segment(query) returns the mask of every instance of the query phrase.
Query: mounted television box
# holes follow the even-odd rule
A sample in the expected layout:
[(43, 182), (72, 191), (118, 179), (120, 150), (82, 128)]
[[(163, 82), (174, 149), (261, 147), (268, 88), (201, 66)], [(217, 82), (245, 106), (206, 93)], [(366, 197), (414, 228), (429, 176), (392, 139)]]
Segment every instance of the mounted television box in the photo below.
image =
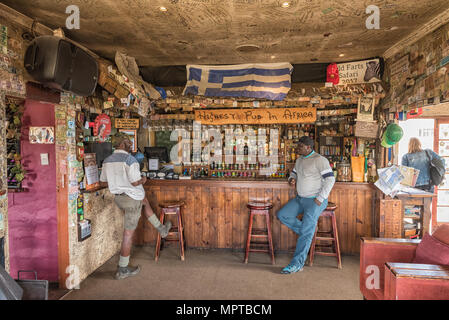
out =
[(108, 142), (99, 143), (97, 142), (86, 142), (85, 144), (85, 148), (84, 152), (87, 153), (95, 153), (96, 155), (96, 160), (98, 167), (102, 166), (104, 160), (113, 153), (112, 148), (112, 143)]
[(25, 54), (24, 65), (31, 77), (35, 80), (54, 89), (68, 91), (81, 96), (88, 96), (93, 94), (97, 85), (98, 79), (98, 64), (95, 58), (85, 51), (72, 43), (62, 38), (53, 36), (43, 36), (34, 39), (27, 49)]

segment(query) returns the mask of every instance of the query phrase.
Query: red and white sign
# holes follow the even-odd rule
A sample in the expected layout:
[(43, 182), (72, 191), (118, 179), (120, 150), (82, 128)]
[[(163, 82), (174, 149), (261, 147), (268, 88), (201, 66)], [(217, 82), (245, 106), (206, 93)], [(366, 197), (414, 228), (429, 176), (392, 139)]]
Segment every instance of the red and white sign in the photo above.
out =
[(111, 120), (109, 116), (105, 114), (100, 114), (95, 120), (93, 131), (94, 131), (94, 136), (98, 137), (100, 142), (104, 142), (106, 139), (111, 133)]

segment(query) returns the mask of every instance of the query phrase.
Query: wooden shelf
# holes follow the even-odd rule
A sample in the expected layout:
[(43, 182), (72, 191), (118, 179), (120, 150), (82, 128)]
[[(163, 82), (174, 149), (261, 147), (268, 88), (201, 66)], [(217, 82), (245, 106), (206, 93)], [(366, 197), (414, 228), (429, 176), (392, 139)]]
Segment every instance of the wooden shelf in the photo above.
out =
[(82, 194), (87, 193), (94, 193), (98, 191), (100, 191), (104, 189), (107, 189), (107, 187), (99, 187), (89, 190), (81, 190), (81, 192)]

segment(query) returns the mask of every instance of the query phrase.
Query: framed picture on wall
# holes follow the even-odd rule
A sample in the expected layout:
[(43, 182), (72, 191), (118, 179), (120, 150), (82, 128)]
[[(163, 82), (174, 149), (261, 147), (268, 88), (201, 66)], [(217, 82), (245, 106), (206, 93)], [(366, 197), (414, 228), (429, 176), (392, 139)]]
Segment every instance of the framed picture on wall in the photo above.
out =
[(131, 140), (133, 144), (132, 147), (132, 152), (137, 152), (137, 130), (120, 129), (119, 132), (122, 132), (130, 136), (130, 140)]
[(375, 106), (375, 101), (373, 97), (366, 96), (364, 97), (360, 97), (358, 103), (357, 121), (373, 121), (373, 117)]
[(30, 127), (29, 132), (29, 140), (31, 144), (53, 144), (54, 142), (54, 128), (52, 127)]

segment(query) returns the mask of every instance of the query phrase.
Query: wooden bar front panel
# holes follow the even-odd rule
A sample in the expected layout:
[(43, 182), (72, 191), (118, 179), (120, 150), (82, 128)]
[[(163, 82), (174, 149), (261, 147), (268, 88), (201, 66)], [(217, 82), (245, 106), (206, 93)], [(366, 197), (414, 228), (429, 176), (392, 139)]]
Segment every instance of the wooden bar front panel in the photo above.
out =
[[(256, 199), (272, 200), (274, 207), (271, 213), (274, 249), (278, 251), (294, 250), (296, 246), (297, 235), (276, 219), (276, 212), (291, 199), (295, 197), (295, 189), (285, 182), (273, 181), (204, 181), (196, 180), (178, 181), (150, 180), (145, 186), (146, 193), (152, 207), (158, 216), (160, 212), (158, 202), (166, 200), (183, 200), (187, 203), (183, 211), (184, 232), (187, 246), (195, 248), (221, 248), (244, 249), (249, 216), (246, 205), (249, 200)], [(360, 242), (360, 237), (374, 237), (373, 226), (375, 189), (370, 184), (336, 183), (328, 200), (337, 204), (336, 217), (342, 253), (354, 254), (359, 252)], [(142, 217), (139, 223), (134, 243), (138, 245), (155, 244), (156, 238), (156, 231), (146, 219)], [(260, 217), (255, 218), (254, 227), (259, 228), (265, 225)], [(319, 224), (324, 228), (329, 228), (330, 222), (321, 219)]]

